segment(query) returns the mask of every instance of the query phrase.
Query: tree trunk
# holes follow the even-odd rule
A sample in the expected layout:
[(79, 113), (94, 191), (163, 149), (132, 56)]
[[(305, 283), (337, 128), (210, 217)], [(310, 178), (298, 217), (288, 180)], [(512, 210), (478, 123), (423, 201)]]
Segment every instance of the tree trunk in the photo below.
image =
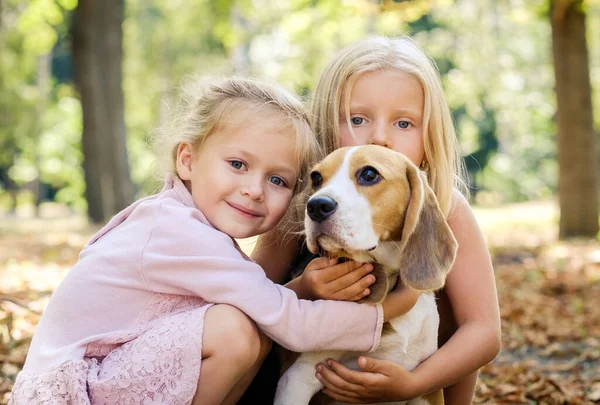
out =
[(582, 0), (551, 0), (551, 13), (552, 43), (556, 84), (558, 141), (559, 185), (560, 222), (559, 237), (563, 239), (571, 237), (596, 237), (599, 230), (598, 217), (598, 163), (596, 155), (595, 134), (593, 128), (590, 79), (586, 32), (585, 14), (582, 8)]
[(88, 203), (88, 214), (91, 220), (96, 223), (104, 222), (133, 201), (134, 189), (130, 178), (126, 145), (122, 83), (122, 31), (124, 0), (79, 0), (73, 21), (73, 51), (75, 82), (80, 93), (83, 115), (83, 137), (84, 167), (86, 186), (86, 199)]

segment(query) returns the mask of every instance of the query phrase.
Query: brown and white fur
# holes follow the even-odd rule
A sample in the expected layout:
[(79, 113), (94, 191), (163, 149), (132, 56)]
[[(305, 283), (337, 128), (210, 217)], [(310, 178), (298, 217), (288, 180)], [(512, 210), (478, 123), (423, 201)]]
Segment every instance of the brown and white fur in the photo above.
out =
[[(341, 257), (374, 264), (376, 281), (370, 288), (371, 294), (360, 302), (371, 304), (380, 303), (400, 279), (406, 286), (423, 292), (410, 312), (389, 321), (384, 327), (379, 347), (370, 353), (332, 351), (303, 353), (285, 372), (278, 383), (275, 405), (306, 405), (323, 386), (315, 376), (315, 366), (328, 358), (333, 358), (352, 368), (357, 368), (356, 359), (363, 354), (379, 359), (391, 360), (411, 370), (436, 351), (439, 319), (433, 291), (442, 288), (447, 274), (455, 259), (457, 244), (433, 193), (421, 171), (403, 155), (383, 147), (370, 145), (337, 149), (314, 168), (311, 174), (312, 188), (308, 202), (305, 223), (307, 246), (312, 253), (321, 252), (333, 257)], [(444, 403), (441, 390), (427, 396), (395, 404), (419, 405), (424, 404), (435, 405)]]

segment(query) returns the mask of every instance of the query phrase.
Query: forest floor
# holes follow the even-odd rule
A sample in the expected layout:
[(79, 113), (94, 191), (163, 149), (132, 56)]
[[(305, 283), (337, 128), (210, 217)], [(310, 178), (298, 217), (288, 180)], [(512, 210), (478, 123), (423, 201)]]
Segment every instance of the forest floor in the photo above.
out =
[[(475, 212), (487, 240), (494, 263), (502, 321), (502, 351), (494, 361), (482, 369), (476, 392), (475, 404), (600, 404), (600, 246), (597, 241), (558, 242), (556, 236), (556, 207), (551, 201), (510, 205), (494, 208), (477, 208)], [(11, 216), (0, 214), (0, 367), (0, 405), (7, 403), (14, 379), (23, 364), (31, 336), (50, 295), (76, 260), (81, 248), (98, 227), (89, 226), (83, 217), (67, 213), (63, 208), (43, 207), (41, 219), (31, 218), (27, 210)], [(250, 250), (253, 244), (244, 242), (240, 245)]]

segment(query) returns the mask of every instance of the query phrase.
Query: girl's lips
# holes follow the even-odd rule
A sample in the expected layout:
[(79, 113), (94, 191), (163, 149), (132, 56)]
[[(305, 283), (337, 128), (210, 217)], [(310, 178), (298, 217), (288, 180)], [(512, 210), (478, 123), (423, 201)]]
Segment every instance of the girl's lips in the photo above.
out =
[(247, 208), (235, 203), (227, 202), (227, 204), (238, 211), (246, 216), (253, 218), (261, 217), (262, 215), (258, 212)]

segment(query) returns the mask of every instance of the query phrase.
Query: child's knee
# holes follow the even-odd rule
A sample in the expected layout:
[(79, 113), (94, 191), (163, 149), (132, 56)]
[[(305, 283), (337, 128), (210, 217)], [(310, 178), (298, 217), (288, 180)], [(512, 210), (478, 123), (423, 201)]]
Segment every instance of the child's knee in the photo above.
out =
[(219, 320), (212, 327), (217, 329), (212, 331), (219, 343), (219, 355), (223, 357), (227, 357), (236, 362), (243, 363), (253, 364), (262, 357), (264, 358), (268, 352), (265, 347), (270, 344), (270, 340), (258, 329), (256, 325), (248, 316), (238, 309), (232, 306), (222, 304), (212, 307), (209, 311), (213, 311), (212, 315)]

